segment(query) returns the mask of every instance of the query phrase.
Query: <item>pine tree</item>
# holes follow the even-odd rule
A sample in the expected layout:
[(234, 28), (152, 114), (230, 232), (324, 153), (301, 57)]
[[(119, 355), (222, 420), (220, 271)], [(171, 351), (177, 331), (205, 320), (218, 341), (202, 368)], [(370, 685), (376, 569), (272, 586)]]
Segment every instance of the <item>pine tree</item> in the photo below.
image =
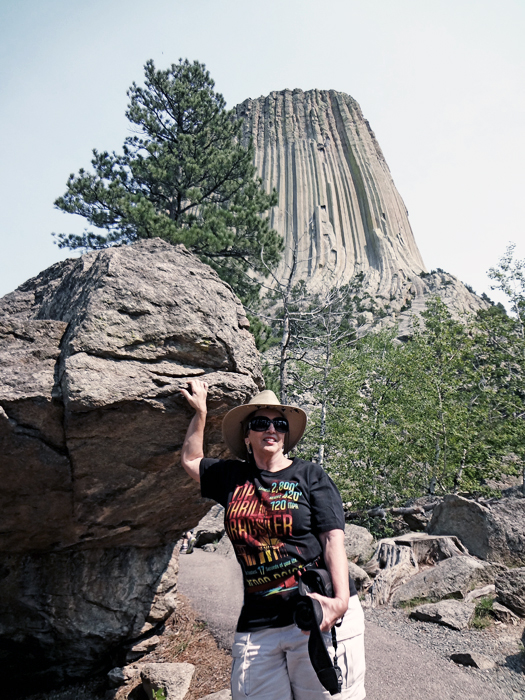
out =
[(214, 90), (214, 82), (203, 64), (181, 60), (166, 70), (156, 70), (152, 59), (145, 64), (145, 87), (139, 87), (134, 83), (128, 91), (129, 103), (126, 115), (136, 133), (125, 139), (121, 154), (93, 150), (92, 173), (80, 168), (78, 175), (70, 174), (66, 193), (55, 201), (55, 206), (63, 211), (81, 215), (92, 225), (106, 233), (85, 231), (83, 235), (57, 234), (58, 247), (93, 249), (128, 243), (144, 238), (160, 237), (172, 243), (181, 243), (209, 264), (245, 298), (254, 287), (246, 273), (250, 269), (266, 274), (260, 262), (260, 253), (263, 248), (266, 262), (272, 266), (278, 262), (283, 243), (279, 235), (269, 227), (268, 220), (261, 215), (277, 202), (276, 193), (266, 194), (253, 166), (253, 146), (244, 147), (240, 142), (242, 122), (233, 118), (233, 111), (226, 111), (224, 98)]

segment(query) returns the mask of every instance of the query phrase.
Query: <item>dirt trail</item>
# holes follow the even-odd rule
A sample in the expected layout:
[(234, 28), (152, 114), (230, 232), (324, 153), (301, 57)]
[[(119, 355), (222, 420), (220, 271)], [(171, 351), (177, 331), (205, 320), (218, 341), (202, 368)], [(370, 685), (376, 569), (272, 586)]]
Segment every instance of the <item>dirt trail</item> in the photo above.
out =
[[(460, 668), (429, 650), (423, 649), (368, 621), (366, 629), (367, 681), (367, 700), (465, 700), (509, 700), (507, 696), (490, 684), (486, 684), (469, 676)], [(195, 610), (208, 624), (212, 632), (224, 647), (230, 649), (237, 618), (242, 602), (242, 584), (239, 567), (236, 561), (217, 554), (195, 550), (191, 555), (181, 556), (178, 584), (179, 591), (190, 599)]]

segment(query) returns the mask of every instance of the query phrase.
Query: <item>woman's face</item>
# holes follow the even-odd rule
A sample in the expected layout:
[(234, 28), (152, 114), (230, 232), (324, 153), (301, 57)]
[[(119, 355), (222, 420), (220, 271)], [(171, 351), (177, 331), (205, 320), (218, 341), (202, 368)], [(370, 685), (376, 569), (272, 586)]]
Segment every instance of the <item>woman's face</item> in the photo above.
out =
[[(267, 456), (283, 452), (286, 434), (277, 432), (272, 424), (263, 432), (258, 432), (250, 429), (245, 439), (246, 445), (250, 444), (252, 448), (255, 457), (259, 456)], [(266, 408), (256, 411), (252, 417), (259, 416), (263, 416), (269, 418), (282, 418), (283, 414), (280, 411), (273, 409)]]

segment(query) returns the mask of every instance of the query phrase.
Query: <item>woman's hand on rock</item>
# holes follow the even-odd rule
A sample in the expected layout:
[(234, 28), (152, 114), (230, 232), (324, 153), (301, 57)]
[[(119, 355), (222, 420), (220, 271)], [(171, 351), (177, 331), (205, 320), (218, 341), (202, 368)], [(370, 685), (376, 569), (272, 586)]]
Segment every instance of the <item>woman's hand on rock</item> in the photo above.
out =
[(196, 379), (188, 381), (188, 387), (191, 391), (191, 393), (186, 389), (181, 388), (180, 391), (194, 410), (198, 413), (207, 413), (206, 403), (208, 388), (208, 383)]

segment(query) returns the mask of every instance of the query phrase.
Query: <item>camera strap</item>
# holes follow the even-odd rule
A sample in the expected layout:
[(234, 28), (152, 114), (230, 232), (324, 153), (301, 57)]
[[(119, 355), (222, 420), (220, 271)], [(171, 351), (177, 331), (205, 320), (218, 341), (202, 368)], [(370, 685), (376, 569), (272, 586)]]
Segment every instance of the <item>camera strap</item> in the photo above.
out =
[[(334, 649), (334, 661), (330, 656), (325, 644), (318, 620), (314, 615), (314, 624), (310, 632), (308, 644), (309, 657), (316, 674), (324, 688), (332, 695), (340, 693), (342, 688), (342, 673), (337, 663), (337, 642), (335, 626), (331, 629), (332, 642)], [(304, 586), (306, 578), (311, 588), (322, 595), (329, 597), (333, 596), (330, 575), (326, 569), (310, 569), (299, 578), (299, 595), (306, 595), (307, 590)], [(320, 604), (314, 599), (314, 603)]]
[(327, 649), (318, 623), (316, 623), (310, 633), (308, 644), (308, 649), (311, 662), (316, 674), (324, 688), (332, 695), (340, 693), (342, 688), (342, 673), (337, 663), (337, 643), (335, 627), (332, 627), (332, 641), (334, 648), (334, 658), (333, 663)]

